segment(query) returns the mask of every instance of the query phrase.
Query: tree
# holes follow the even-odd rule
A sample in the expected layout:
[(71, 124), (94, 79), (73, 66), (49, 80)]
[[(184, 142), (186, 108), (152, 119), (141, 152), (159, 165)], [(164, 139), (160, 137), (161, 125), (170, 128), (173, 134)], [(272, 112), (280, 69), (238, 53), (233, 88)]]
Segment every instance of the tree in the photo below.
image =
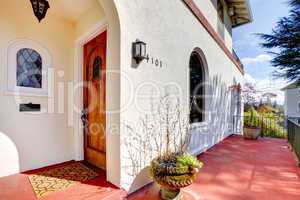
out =
[(255, 99), (256, 93), (257, 92), (253, 84), (248, 82), (246, 83), (245, 83), (244, 87), (243, 96), (245, 111), (246, 111), (250, 108), (254, 106), (256, 102), (256, 97)]
[(277, 97), (277, 95), (273, 93), (269, 92), (265, 93), (262, 95), (262, 99), (263, 98), (265, 103), (270, 106), (272, 106), (272, 100)]
[(289, 4), (291, 8), (289, 16), (281, 18), (277, 23), (276, 27), (273, 29), (271, 34), (260, 34), (258, 35), (265, 41), (261, 44), (264, 48), (272, 50), (269, 52), (275, 56), (271, 61), (271, 63), (276, 69), (274, 73), (275, 76), (287, 79), (287, 80), (292, 81), (300, 80), (300, 0), (288, 0)]

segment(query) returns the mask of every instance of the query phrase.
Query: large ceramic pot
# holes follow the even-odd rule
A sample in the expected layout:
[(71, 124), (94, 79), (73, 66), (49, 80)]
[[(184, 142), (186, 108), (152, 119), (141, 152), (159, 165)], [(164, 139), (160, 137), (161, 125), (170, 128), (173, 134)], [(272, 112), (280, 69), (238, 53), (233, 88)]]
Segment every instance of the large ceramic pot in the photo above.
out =
[(181, 194), (181, 189), (190, 185), (194, 182), (201, 166), (197, 167), (185, 166), (180, 167), (176, 166), (171, 162), (162, 161), (159, 159), (154, 159), (151, 163), (151, 170), (152, 176), (155, 182), (161, 186), (160, 194), (162, 199), (165, 200), (180, 200), (182, 195)]
[(245, 139), (257, 140), (261, 134), (261, 128), (259, 127), (244, 127), (244, 131), (243, 135)]

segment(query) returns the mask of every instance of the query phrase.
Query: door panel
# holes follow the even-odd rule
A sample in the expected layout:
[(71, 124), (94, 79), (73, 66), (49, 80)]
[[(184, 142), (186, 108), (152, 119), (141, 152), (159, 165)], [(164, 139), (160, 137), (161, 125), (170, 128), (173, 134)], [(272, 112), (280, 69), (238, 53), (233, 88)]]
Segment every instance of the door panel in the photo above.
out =
[(108, 33), (104, 32), (89, 42), (84, 46), (84, 77), (85, 85), (83, 93), (84, 99), (84, 108), (87, 114), (86, 117), (86, 122), (84, 131), (85, 137), (85, 160), (99, 168), (106, 169), (106, 139), (105, 135), (106, 127), (106, 76), (105, 72), (106, 68), (106, 48), (107, 34)]

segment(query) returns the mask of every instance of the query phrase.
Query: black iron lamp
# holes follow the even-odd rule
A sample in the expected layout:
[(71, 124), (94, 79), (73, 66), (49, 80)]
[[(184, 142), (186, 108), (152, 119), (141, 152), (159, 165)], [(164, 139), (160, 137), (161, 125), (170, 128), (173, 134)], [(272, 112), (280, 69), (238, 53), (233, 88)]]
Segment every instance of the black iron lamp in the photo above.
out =
[(139, 40), (135, 40), (137, 41), (133, 43), (133, 57), (136, 61), (137, 65), (138, 64), (142, 61), (147, 58), (147, 54), (146, 49), (147, 44), (146, 43)]
[(50, 7), (49, 2), (46, 0), (30, 0), (32, 5), (33, 10), (36, 17), (38, 18), (39, 22), (41, 22), (41, 20), (45, 18), (47, 11)]

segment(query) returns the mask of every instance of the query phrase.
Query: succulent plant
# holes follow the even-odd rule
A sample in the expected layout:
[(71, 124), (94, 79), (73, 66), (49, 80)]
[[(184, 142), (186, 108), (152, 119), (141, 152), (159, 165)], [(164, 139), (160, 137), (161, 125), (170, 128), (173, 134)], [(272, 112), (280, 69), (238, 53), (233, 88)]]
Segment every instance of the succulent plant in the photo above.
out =
[(201, 162), (195, 157), (188, 154), (184, 154), (182, 155), (177, 157), (177, 165), (180, 166), (187, 166), (195, 168), (201, 168), (203, 165), (203, 163)]
[(175, 154), (172, 155), (155, 159), (151, 162), (150, 173), (152, 177), (157, 183), (163, 187), (174, 190), (182, 188), (192, 184), (195, 180), (197, 174), (199, 170), (203, 165), (200, 161), (198, 161), (196, 157), (186, 154), (179, 155)]

